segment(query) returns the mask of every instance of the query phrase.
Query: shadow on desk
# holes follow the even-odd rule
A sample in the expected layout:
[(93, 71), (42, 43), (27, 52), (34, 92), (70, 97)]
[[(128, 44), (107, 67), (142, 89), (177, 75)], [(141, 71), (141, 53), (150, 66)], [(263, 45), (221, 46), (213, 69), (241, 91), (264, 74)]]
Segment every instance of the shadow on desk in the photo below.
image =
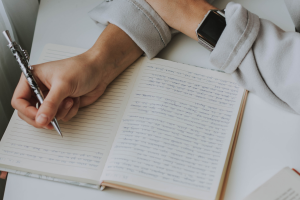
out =
[[(3, 180), (4, 179), (0, 179), (0, 200), (3, 200), (4, 196), (4, 194), (6, 182), (7, 179)], [(0, 140), (2, 138), (5, 128), (2, 133), (1, 130), (2, 132), (1, 128), (3, 127), (0, 127)], [(6, 129), (6, 126), (5, 127)]]
[(4, 180), (0, 179), (0, 200), (3, 200), (5, 188), (6, 182), (6, 180)]

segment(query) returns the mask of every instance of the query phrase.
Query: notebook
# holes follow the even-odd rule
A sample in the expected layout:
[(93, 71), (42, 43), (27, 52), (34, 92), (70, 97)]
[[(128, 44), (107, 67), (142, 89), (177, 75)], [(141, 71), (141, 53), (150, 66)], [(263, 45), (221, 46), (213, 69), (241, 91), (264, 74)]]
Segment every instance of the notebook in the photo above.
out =
[[(45, 179), (70, 183), (98, 188), (112, 187), (143, 194), (163, 199), (192, 199), (210, 200), (222, 198), (226, 184), (246, 100), (247, 92), (233, 81), (230, 75), (220, 72), (155, 58), (150, 60), (145, 57), (141, 57), (120, 75), (107, 87), (106, 92), (92, 105), (80, 109), (77, 115), (68, 122), (59, 122), (64, 138), (60, 137), (55, 131), (34, 128), (21, 120), (15, 111), (0, 144), (0, 166), (2, 170)], [(83, 53), (84, 49), (51, 44), (47, 44), (42, 52), (39, 63), (67, 58)]]
[(299, 172), (295, 171), (288, 167), (285, 167), (270, 179), (245, 198), (244, 200), (300, 200), (300, 176)]

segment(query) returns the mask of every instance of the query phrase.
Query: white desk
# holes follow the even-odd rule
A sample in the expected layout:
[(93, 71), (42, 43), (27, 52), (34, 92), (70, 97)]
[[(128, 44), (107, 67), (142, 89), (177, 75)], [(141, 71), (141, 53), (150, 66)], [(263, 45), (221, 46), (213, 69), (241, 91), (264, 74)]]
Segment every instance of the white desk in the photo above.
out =
[[(227, 200), (240, 200), (286, 165), (300, 170), (300, 161), (299, 157), (300, 147), (300, 117), (289, 113), (284, 112), (270, 105), (254, 95), (250, 93), (248, 99), (238, 142), (225, 198)], [(32, 49), (32, 61), (37, 61), (45, 44), (52, 43), (84, 48), (90, 48), (103, 29), (99, 28), (87, 17), (87, 12), (101, 2), (100, 0), (42, 0), (39, 12)], [(101, 192), (101, 191), (46, 181), (10, 174), (9, 173), (8, 177), (4, 200), (28, 199), (33, 200), (37, 199), (50, 200), (70, 199), (74, 200), (85, 199), (93, 200), (106, 199), (110, 200), (117, 199), (153, 199), (147, 197), (117, 190), (111, 189)], [(212, 67), (208, 61), (208, 52), (194, 41), (182, 35), (178, 35), (169, 46), (160, 53), (158, 57), (184, 63), (207, 67)], [(248, 9), (262, 17), (272, 21), (285, 30), (294, 30), (293, 25), (283, 1), (284, 0), (236, 0)], [(215, 5), (221, 8), (225, 6), (228, 0), (216, 0)]]

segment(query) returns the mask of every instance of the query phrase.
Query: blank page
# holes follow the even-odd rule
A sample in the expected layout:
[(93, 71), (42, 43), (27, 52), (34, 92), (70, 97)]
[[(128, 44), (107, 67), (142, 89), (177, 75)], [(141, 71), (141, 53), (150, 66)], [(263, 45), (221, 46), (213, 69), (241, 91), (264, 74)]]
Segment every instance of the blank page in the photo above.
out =
[[(60, 137), (57, 132), (53, 130), (37, 129), (29, 125), (18, 117), (17, 111), (15, 111), (2, 140), (0, 144), (0, 166), (18, 170), (40, 174), (77, 181), (88, 183), (99, 184), (99, 180), (107, 157), (116, 133), (137, 73), (133, 65), (120, 75), (113, 83), (109, 85), (105, 93), (93, 104), (84, 108), (81, 108), (76, 116), (68, 122), (59, 122), (64, 138)], [(77, 55), (84, 52), (84, 49), (48, 44), (42, 53), (39, 63), (63, 59)]]
[(183, 197), (193, 199), (212, 200), (216, 198), (224, 168), (235, 131), (236, 123), (244, 93), (244, 89), (238, 86), (232, 79), (230, 75), (223, 73), (158, 59), (146, 60), (141, 61), (142, 68), (129, 101), (103, 174), (101, 180), (110, 183), (121, 183), (125, 185), (176, 198)]

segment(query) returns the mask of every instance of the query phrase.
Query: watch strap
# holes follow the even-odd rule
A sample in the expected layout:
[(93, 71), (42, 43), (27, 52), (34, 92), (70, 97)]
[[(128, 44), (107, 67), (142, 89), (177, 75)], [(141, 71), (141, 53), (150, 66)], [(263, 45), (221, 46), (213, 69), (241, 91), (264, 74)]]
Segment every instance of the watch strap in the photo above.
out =
[(203, 40), (201, 40), (198, 36), (198, 43), (210, 51), (213, 51), (214, 47), (210, 44)]

